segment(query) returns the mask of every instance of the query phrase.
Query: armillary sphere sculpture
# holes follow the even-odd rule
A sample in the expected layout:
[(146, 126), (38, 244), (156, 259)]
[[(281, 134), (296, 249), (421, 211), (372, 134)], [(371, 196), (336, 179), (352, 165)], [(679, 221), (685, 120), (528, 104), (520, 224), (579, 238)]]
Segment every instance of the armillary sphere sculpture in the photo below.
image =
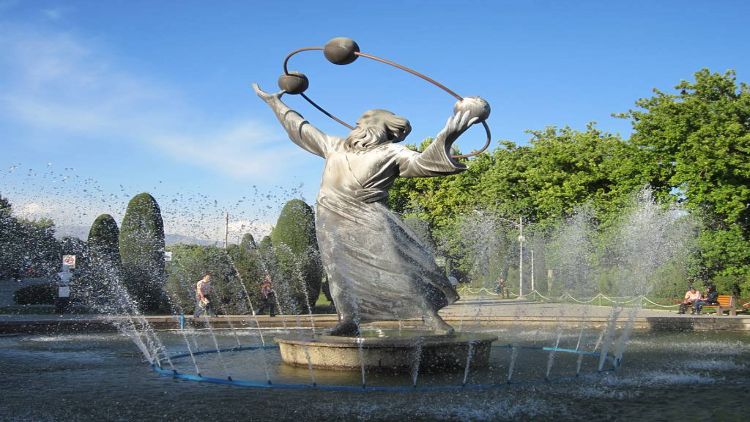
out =
[[(327, 275), (334, 304), (341, 317), (340, 323), (329, 332), (333, 335), (350, 336), (358, 334), (360, 324), (377, 321), (422, 318), (435, 333), (452, 333), (453, 329), (438, 314), (438, 310), (456, 301), (459, 295), (443, 269), (437, 266), (432, 250), (388, 206), (388, 192), (397, 178), (440, 177), (467, 171), (467, 165), (457, 159), (477, 155), (486, 149), (490, 141), (490, 131), (485, 121), (491, 112), (489, 103), (480, 97), (462, 97), (431, 79), (395, 63), (360, 52), (356, 43), (349, 38), (335, 38), (322, 47), (309, 47), (294, 51), (284, 60), (284, 73), (279, 79), (280, 92), (270, 94), (254, 84), (255, 92), (272, 110), (293, 143), (325, 160), (316, 206), (316, 235), (321, 259)], [(458, 98), (444, 127), (422, 151), (414, 151), (400, 144), (412, 130), (408, 119), (386, 110), (374, 109), (364, 112), (353, 127), (325, 111), (303, 93), (310, 84), (304, 74), (288, 71), (287, 64), (292, 55), (308, 50), (322, 50), (328, 60), (335, 64), (349, 64), (361, 56), (389, 64), (425, 79)], [(351, 130), (345, 138), (324, 133), (283, 102), (282, 94), (300, 94), (316, 108)], [(459, 156), (450, 156), (452, 145), (469, 127), (481, 122), (487, 133), (487, 143), (482, 150)]]
[[(421, 73), (392, 61), (369, 54), (360, 51), (358, 44), (352, 39), (344, 37), (338, 37), (331, 40), (322, 47), (306, 47), (295, 50), (286, 56), (283, 63), (283, 73), (278, 80), (278, 86), (288, 94), (299, 95), (321, 112), (330, 118), (351, 130), (353, 126), (340, 119), (320, 106), (304, 93), (309, 86), (309, 79), (302, 72), (288, 70), (288, 61), (296, 54), (306, 51), (323, 51), (327, 60), (336, 65), (345, 65), (353, 63), (359, 57), (363, 57), (377, 61), (407, 72), (424, 80), (443, 90), (460, 101), (464, 98), (444, 85)], [(490, 129), (486, 121), (481, 121), (486, 133), (486, 141), (482, 148), (467, 154), (453, 155), (452, 158), (468, 158), (482, 153), (489, 147), (491, 140), (491, 134)]]

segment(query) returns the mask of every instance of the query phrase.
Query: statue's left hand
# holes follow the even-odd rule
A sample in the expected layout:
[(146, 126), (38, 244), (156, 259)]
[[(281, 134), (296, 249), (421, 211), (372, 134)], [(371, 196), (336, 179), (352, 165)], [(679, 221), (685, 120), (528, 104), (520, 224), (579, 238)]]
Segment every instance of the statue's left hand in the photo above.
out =
[(479, 97), (467, 97), (455, 103), (454, 108), (454, 113), (448, 120), (444, 128), (437, 136), (449, 148), (457, 138), (471, 126), (475, 124), (484, 121), (490, 115), (490, 107), (486, 100)]
[(268, 102), (275, 100), (279, 100), (285, 92), (284, 90), (274, 93), (268, 93), (262, 90), (257, 84), (258, 83), (253, 83), (253, 88), (256, 93), (263, 101)]
[(467, 97), (457, 102), (454, 106), (454, 113), (458, 114), (464, 112), (468, 114), (473, 121), (472, 124), (484, 121), (489, 117), (491, 109), (488, 102), (480, 97)]

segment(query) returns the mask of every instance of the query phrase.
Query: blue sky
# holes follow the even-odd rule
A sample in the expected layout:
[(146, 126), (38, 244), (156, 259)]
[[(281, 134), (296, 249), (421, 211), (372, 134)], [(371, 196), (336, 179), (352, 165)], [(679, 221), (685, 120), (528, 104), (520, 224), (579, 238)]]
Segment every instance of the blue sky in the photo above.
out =
[[(591, 120), (605, 130), (628, 136), (629, 123), (609, 116), (633, 107), (635, 99), (651, 95), (652, 87), (667, 90), (705, 66), (714, 71), (736, 70), (739, 81), (750, 81), (750, 31), (746, 22), (750, 4), (742, 1), (392, 1), (370, 2), (338, 1), (213, 1), (0, 1), (0, 194), (9, 197), (18, 213), (30, 217), (50, 216), (60, 225), (89, 225), (99, 213), (108, 212), (120, 220), (128, 198), (144, 190), (153, 194), (162, 206), (168, 232), (218, 238), (224, 210), (229, 210), (233, 230), (263, 232), (275, 220), (279, 205), (294, 196), (314, 203), (323, 161), (293, 146), (249, 85), (255, 81), (268, 90), (275, 89), (284, 56), (298, 47), (322, 45), (335, 36), (351, 36), (364, 51), (413, 67), (465, 96), (480, 95), (492, 104), (491, 126), (494, 140), (528, 141), (524, 130), (567, 125), (580, 130)], [(410, 119), (414, 129), (408, 141), (414, 144), (437, 132), (452, 111), (452, 97), (405, 73), (362, 59), (348, 66), (333, 66), (317, 52), (295, 55), (289, 69), (305, 72), (310, 80), (308, 95), (350, 123), (368, 108), (387, 108)], [(289, 104), (326, 132), (342, 135), (347, 131), (295, 97), (286, 97)], [(484, 134), (476, 127), (458, 141), (465, 152), (481, 145)]]

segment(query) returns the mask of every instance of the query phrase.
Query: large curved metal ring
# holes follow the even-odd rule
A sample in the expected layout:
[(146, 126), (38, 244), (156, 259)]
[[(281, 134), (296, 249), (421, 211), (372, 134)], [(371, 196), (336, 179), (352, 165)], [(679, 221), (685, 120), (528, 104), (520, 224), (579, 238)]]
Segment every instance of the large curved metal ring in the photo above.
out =
[[(359, 57), (363, 57), (389, 65), (418, 77), (434, 85), (443, 90), (458, 100), (463, 100), (463, 97), (435, 80), (417, 71), (392, 61), (369, 54), (360, 52), (353, 53)], [(452, 155), (453, 158), (457, 159), (473, 157), (482, 153), (488, 148), (491, 142), (491, 131), (486, 121), (482, 121), (487, 137), (483, 147), (468, 154)], [(304, 93), (299, 93), (303, 98), (315, 108), (330, 118), (346, 127), (350, 129), (354, 129), (354, 127), (332, 114), (316, 103)], [(293, 51), (286, 56), (283, 63), (284, 74), (289, 75), (288, 67), (288, 63), (291, 57), (303, 51), (323, 51), (325, 47), (305, 47)]]

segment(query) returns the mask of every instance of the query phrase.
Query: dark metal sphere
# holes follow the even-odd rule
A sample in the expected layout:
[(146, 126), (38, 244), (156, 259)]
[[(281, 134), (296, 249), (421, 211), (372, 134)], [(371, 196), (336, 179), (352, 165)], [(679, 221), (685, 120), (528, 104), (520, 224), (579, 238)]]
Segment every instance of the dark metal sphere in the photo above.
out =
[(288, 74), (283, 74), (279, 77), (278, 82), (278, 86), (287, 93), (295, 95), (303, 93), (307, 89), (309, 85), (309, 80), (304, 74), (300, 72), (293, 71)]
[(468, 112), (471, 119), (472, 118), (477, 117), (479, 122), (484, 121), (489, 117), (491, 110), (489, 103), (485, 100), (479, 97), (465, 97), (464, 99), (455, 103), (454, 108), (454, 113), (464, 112)]
[(360, 51), (359, 47), (356, 42), (349, 38), (343, 37), (338, 37), (330, 40), (324, 47), (324, 56), (331, 62), (338, 65), (344, 65), (349, 64), (356, 60), (358, 56), (354, 54)]

